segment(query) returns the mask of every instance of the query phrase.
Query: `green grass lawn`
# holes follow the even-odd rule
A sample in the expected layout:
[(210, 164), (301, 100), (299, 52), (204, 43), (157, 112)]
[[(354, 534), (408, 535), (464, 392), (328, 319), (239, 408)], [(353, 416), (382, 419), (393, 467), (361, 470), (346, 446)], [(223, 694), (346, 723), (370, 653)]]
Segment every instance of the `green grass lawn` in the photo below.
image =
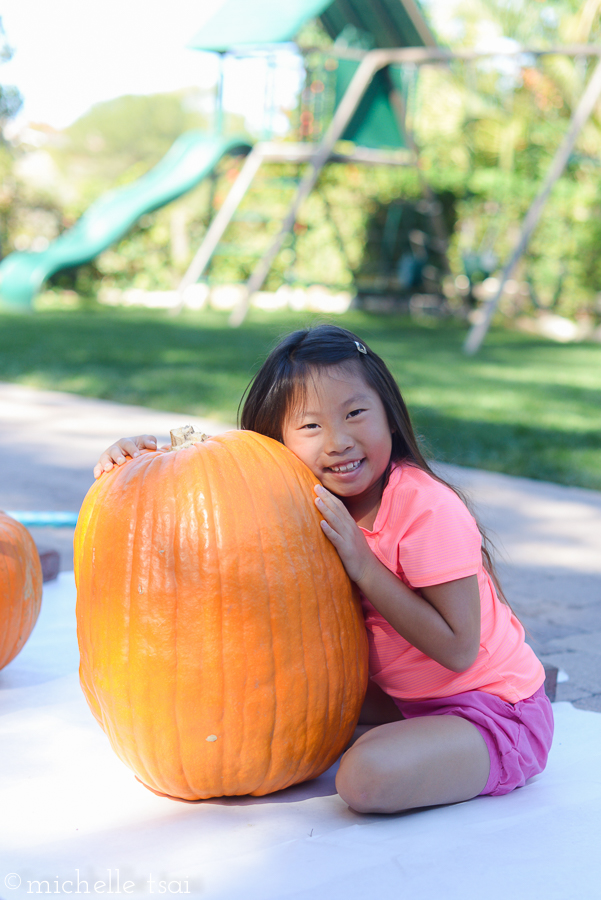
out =
[[(479, 355), (470, 359), (460, 352), (466, 329), (458, 323), (422, 324), (403, 317), (380, 317), (354, 312), (331, 320), (359, 333), (385, 359), (398, 381), (430, 455), (448, 462), (601, 490), (601, 344), (560, 345), (520, 333), (501, 330), (491, 332)], [(60, 390), (122, 402), (234, 421), (242, 392), (278, 336), (309, 323), (327, 320), (312, 314), (269, 314), (253, 311), (241, 329), (229, 329), (225, 315), (214, 312), (188, 313), (174, 319), (162, 312), (120, 309), (101, 309), (89, 311), (47, 311), (29, 315), (0, 315), (0, 379), (40, 388)]]

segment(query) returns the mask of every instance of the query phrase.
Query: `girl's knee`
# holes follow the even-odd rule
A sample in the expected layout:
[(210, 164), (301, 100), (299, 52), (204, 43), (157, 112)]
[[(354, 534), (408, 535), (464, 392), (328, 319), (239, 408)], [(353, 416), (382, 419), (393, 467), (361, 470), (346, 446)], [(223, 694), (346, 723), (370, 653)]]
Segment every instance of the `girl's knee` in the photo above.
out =
[(386, 772), (380, 767), (367, 747), (354, 745), (343, 755), (336, 778), (336, 788), (340, 796), (354, 811), (362, 813), (370, 813), (387, 812), (387, 783)]

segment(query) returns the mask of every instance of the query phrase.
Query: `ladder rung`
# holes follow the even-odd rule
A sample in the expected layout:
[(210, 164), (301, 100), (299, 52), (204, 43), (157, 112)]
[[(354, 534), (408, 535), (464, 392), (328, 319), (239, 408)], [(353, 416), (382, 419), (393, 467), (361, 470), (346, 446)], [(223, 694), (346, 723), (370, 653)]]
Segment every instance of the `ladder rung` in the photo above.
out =
[(296, 188), (300, 182), (300, 179), (293, 177), (283, 177), (270, 178), (268, 177), (261, 179), (261, 188), (278, 187), (292, 187)]
[(250, 256), (257, 257), (262, 256), (264, 250), (253, 250), (241, 247), (239, 244), (228, 242), (222, 242), (217, 245), (213, 255), (221, 254), (235, 256)]
[(268, 216), (264, 214), (256, 212), (251, 212), (250, 211), (236, 214), (231, 221), (236, 222), (264, 222), (273, 220), (273, 216)]

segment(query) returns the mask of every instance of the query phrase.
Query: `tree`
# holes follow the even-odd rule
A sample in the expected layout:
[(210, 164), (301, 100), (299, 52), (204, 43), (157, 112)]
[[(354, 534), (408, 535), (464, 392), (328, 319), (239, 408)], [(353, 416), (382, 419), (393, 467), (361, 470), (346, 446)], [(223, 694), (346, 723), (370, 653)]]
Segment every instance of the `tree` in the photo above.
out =
[[(7, 86), (0, 84), (0, 129), (4, 125), (7, 120), (14, 117), (20, 109), (23, 101), (20, 93), (16, 87), (11, 85)], [(0, 64), (9, 61), (13, 55), (13, 50), (8, 44), (5, 39), (5, 34), (1, 17), (0, 20)], [(0, 140), (3, 140), (1, 133)]]
[(210, 118), (202, 108), (207, 106), (207, 98), (201, 90), (191, 89), (156, 95), (128, 95), (96, 104), (91, 109), (65, 130), (70, 154), (86, 156), (92, 159), (106, 157), (118, 160), (121, 165), (127, 166), (142, 162), (151, 166), (162, 157), (180, 134), (192, 128), (207, 128), (210, 124)]
[[(17, 114), (22, 105), (22, 98), (18, 89), (14, 86), (0, 84), (0, 227), (0, 259), (4, 254), (4, 249), (7, 244), (9, 228), (9, 221), (14, 203), (14, 193), (11, 175), (13, 160), (12, 148), (5, 141), (3, 132), (5, 123)], [(12, 59), (13, 51), (6, 41), (4, 29), (0, 17), (0, 64)]]

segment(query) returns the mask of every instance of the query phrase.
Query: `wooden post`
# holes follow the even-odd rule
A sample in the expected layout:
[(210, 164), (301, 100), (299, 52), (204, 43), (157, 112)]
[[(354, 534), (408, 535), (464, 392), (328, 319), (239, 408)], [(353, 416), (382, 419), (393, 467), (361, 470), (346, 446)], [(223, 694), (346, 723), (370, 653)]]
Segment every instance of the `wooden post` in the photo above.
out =
[(473, 326), (464, 344), (464, 351), (469, 355), (475, 354), (481, 346), (501, 297), (506, 284), (526, 249), (552, 188), (564, 170), (579, 134), (592, 112), (601, 94), (601, 61), (599, 61), (572, 117), (569, 129), (556, 153), (540, 191), (530, 207), (523, 223), (519, 238), (510, 257), (503, 270), (499, 286), (494, 296), (489, 299), (482, 309), (482, 319)]

